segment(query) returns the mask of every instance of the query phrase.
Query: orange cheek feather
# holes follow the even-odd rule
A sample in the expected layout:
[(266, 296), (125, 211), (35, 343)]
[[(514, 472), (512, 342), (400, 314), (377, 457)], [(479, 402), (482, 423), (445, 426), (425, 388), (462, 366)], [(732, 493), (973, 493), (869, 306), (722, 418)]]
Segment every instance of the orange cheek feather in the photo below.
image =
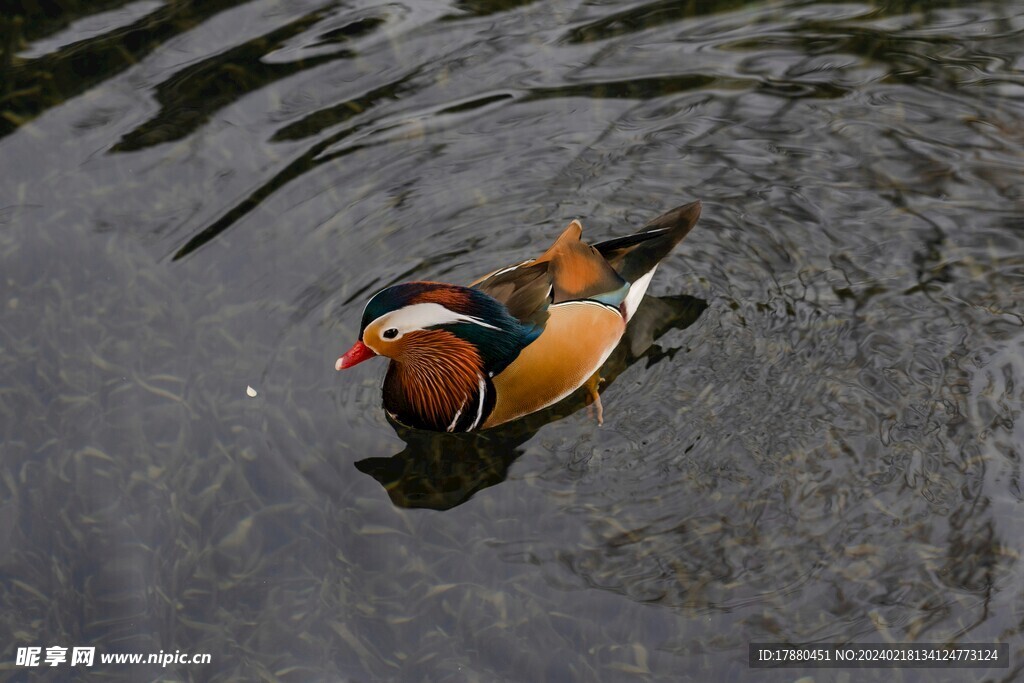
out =
[(479, 376), (482, 371), (480, 356), (472, 345), (447, 331), (433, 330), (413, 333), (402, 339), (406, 342), (401, 356), (396, 356), (393, 365), (396, 371), (395, 380), (406, 401), (422, 415), (428, 416), (443, 427), (478, 388)]

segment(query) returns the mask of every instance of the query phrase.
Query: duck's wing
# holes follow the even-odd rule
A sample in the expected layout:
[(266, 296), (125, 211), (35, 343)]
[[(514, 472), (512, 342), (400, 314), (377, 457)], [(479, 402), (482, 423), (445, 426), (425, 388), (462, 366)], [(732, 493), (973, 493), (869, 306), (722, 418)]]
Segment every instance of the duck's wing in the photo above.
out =
[(489, 295), (504, 305), (510, 314), (521, 322), (539, 329), (543, 327), (548, 317), (548, 308), (552, 301), (553, 284), (551, 271), (548, 263), (542, 262), (527, 261), (516, 265), (496, 271), (475, 282), (471, 286)]
[[(642, 278), (684, 235), (675, 228), (685, 206), (650, 222), (645, 232), (591, 246), (582, 240), (582, 226), (578, 220), (573, 220), (548, 250), (538, 258), (495, 271), (471, 284), (506, 305), (512, 315), (521, 321), (542, 326), (548, 318), (548, 306), (573, 301), (593, 301), (614, 308), (619, 307), (629, 294), (631, 280), (629, 275), (635, 272)], [(698, 203), (696, 211), (686, 232), (691, 228), (700, 212)], [(639, 270), (650, 262), (650, 268)]]
[(599, 251), (582, 240), (582, 226), (578, 220), (573, 220), (549, 249), (537, 259), (535, 263), (548, 263), (553, 289), (553, 303), (557, 304), (565, 301), (594, 300), (616, 307), (625, 296), (629, 285), (612, 267)]

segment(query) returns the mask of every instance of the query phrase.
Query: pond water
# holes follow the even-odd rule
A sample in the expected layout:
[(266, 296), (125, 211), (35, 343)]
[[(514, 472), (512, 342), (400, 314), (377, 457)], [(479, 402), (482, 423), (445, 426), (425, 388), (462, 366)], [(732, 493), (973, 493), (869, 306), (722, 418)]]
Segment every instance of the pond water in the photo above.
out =
[[(525, 0), (73, 2), (0, 19), (0, 667), (11, 680), (382, 681), (1013, 681), (1024, 670), (1024, 493), (1024, 1), (529, 2)], [(592, 241), (627, 234), (662, 211), (697, 198), (705, 205), (699, 225), (657, 272), (638, 327), (609, 363), (601, 428), (577, 396), (554, 409), (470, 439), (395, 431), (379, 406), (383, 361), (336, 374), (333, 361), (356, 339), (363, 302), (381, 286), (416, 278), (464, 283), (498, 266), (536, 255), (576, 216)], [(1010, 642), (1009, 669), (749, 669), (749, 642)], [(96, 646), (95, 667), (17, 667), (17, 647)], [(210, 664), (101, 665), (100, 653), (209, 652)]]

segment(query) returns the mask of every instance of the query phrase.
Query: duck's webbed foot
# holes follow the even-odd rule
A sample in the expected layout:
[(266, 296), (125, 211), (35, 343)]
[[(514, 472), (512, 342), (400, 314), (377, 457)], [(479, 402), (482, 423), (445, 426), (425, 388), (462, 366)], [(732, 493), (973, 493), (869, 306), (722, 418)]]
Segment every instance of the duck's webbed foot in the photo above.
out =
[(599, 426), (603, 425), (603, 407), (598, 389), (600, 384), (604, 381), (600, 376), (599, 371), (593, 374), (583, 385), (587, 392), (589, 400), (587, 407), (587, 412), (589, 417), (593, 417), (596, 411), (596, 419)]

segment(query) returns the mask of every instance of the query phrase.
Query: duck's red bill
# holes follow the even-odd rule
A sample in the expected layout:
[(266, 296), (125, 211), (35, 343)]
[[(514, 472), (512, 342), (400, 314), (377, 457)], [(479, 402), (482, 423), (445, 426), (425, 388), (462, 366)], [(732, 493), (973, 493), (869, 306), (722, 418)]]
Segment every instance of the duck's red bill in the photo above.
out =
[(338, 371), (349, 368), (377, 355), (377, 354), (368, 347), (361, 341), (357, 341), (348, 351), (337, 360), (335, 366)]

